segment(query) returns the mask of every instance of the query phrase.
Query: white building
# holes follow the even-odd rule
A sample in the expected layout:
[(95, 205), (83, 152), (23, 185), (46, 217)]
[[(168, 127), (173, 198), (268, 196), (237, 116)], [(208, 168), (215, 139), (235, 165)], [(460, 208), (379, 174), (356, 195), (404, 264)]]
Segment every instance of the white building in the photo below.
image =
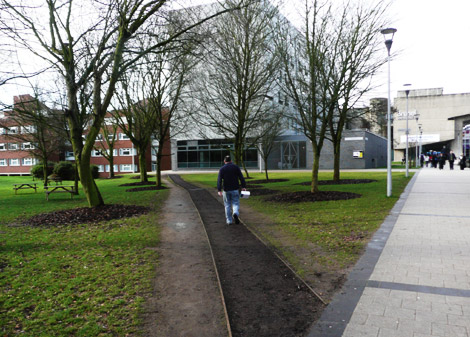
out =
[[(453, 151), (457, 156), (463, 152), (468, 159), (470, 152), (470, 93), (452, 94), (445, 95), (442, 88), (410, 90), (408, 97), (408, 130), (409, 153), (412, 160), (416, 155), (416, 147), (421, 147), (423, 153), (430, 151)], [(404, 157), (406, 146), (406, 132), (407, 100), (405, 91), (399, 91), (394, 103), (396, 110), (393, 117), (393, 134), (394, 160), (400, 160)]]

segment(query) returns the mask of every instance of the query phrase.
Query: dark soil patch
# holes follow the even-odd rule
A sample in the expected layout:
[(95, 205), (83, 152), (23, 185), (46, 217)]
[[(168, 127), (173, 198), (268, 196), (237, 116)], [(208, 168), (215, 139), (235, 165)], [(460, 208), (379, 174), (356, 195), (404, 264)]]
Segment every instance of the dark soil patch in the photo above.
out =
[(119, 185), (120, 187), (125, 186), (134, 186), (151, 185), (156, 185), (156, 182), (148, 181), (144, 182), (142, 182), (128, 183)]
[(121, 175), (116, 175), (112, 177), (107, 176), (109, 177), (103, 177), (99, 179), (116, 179), (123, 178), (123, 176)]
[[(368, 183), (377, 182), (377, 180), (367, 179), (340, 179), (339, 181), (329, 180), (322, 180), (318, 181), (318, 185), (334, 185), (353, 184), (361, 184)], [(310, 186), (311, 185), (311, 181), (307, 182), (303, 182), (294, 185)]]
[(251, 184), (247, 184), (246, 187), (248, 189), (253, 189), (262, 188), (262, 185)]
[(266, 198), (267, 201), (271, 201), (285, 203), (311, 202), (323, 201), (346, 200), (353, 199), (361, 197), (362, 195), (350, 192), (332, 191), (321, 191), (316, 193), (312, 193), (308, 191), (301, 191), (299, 192), (286, 193)]
[[(129, 179), (140, 179), (140, 175), (136, 175), (138, 176), (134, 176)], [(155, 177), (154, 175), (147, 175), (148, 178)]]
[(98, 222), (124, 218), (145, 214), (149, 212), (151, 208), (142, 206), (130, 205), (111, 204), (91, 208), (87, 207), (56, 211), (54, 212), (40, 214), (24, 220), (22, 224), (30, 226), (51, 226), (69, 224), (98, 223)]
[(278, 190), (266, 189), (262, 188), (258, 188), (250, 191), (250, 196), (254, 196), (269, 195), (277, 193), (279, 193), (279, 191)]
[(187, 189), (199, 211), (209, 238), (220, 279), (232, 331), (233, 337), (250, 336), (265, 337), (280, 336), (291, 337), (304, 336), (313, 322), (318, 318), (325, 306), (286, 265), (266, 246), (260, 241), (242, 224), (227, 226), (225, 222), (224, 207), (207, 190), (199, 188), (185, 182), (178, 176), (170, 175), (171, 179)]
[(273, 179), (265, 180), (267, 179), (264, 179), (260, 180), (256, 180), (250, 181), (250, 183), (259, 184), (272, 183), (283, 182), (290, 181), (287, 179)]
[(153, 184), (154, 186), (139, 187), (130, 189), (127, 189), (126, 192), (137, 192), (141, 191), (158, 190), (162, 190), (167, 188), (163, 186), (161, 187), (157, 187), (154, 182)]

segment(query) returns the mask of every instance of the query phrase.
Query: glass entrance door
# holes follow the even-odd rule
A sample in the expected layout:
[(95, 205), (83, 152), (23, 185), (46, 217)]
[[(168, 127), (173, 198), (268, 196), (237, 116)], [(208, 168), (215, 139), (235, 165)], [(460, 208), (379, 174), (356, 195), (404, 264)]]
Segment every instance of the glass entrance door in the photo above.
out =
[(299, 168), (299, 143), (297, 142), (284, 142), (281, 144), (282, 150), (282, 168), (285, 169), (294, 169)]

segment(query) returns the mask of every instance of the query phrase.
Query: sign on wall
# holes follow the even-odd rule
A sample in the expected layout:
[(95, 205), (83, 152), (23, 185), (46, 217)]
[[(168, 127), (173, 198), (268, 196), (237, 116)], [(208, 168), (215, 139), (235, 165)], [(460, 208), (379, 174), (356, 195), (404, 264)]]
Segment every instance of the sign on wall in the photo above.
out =
[[(440, 140), (440, 134), (424, 134), (420, 135), (408, 135), (408, 142), (414, 143), (417, 142), (426, 143), (430, 143), (439, 142)], [(400, 135), (400, 142), (402, 143), (406, 143), (406, 135), (402, 135), (401, 137)]]
[(362, 159), (363, 157), (363, 151), (353, 151), (353, 158), (357, 158)]

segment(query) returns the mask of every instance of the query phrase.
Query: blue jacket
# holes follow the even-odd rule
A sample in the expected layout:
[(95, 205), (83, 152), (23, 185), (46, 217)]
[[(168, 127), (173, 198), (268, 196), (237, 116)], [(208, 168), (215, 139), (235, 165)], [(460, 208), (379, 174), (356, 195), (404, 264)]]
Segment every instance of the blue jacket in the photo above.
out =
[(219, 171), (217, 186), (218, 191), (222, 191), (222, 182), (223, 184), (223, 191), (229, 191), (238, 190), (240, 187), (239, 180), (241, 183), (242, 188), (246, 188), (246, 183), (244, 178), (239, 167), (231, 162), (224, 164)]

